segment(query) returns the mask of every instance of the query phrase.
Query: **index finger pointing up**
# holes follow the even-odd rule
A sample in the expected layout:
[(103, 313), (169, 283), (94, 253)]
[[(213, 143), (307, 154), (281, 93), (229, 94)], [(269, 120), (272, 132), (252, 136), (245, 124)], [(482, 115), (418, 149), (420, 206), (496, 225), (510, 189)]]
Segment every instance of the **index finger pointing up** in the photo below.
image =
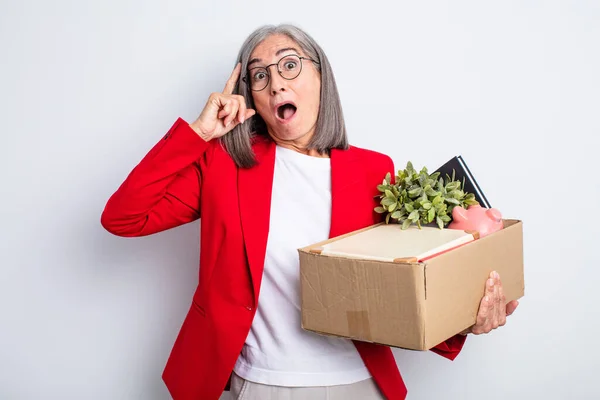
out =
[(224, 88), (223, 93), (224, 94), (228, 94), (228, 95), (232, 94), (236, 84), (240, 76), (241, 68), (241, 63), (238, 63), (234, 69)]

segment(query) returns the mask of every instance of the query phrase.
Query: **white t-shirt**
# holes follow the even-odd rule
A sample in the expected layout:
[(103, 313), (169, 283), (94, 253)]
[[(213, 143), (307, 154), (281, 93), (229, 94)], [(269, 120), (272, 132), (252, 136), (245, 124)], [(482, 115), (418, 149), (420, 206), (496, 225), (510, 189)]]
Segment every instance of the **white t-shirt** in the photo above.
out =
[(269, 233), (262, 281), (257, 311), (244, 347), (234, 368), (235, 373), (247, 380), (268, 385), (285, 386), (328, 386), (354, 383), (371, 377), (353, 343), (349, 339), (325, 336), (303, 330), (301, 325), (298, 248), (328, 239), (329, 235), (331, 214), (331, 178), (330, 159), (308, 156), (277, 145), (273, 183)]

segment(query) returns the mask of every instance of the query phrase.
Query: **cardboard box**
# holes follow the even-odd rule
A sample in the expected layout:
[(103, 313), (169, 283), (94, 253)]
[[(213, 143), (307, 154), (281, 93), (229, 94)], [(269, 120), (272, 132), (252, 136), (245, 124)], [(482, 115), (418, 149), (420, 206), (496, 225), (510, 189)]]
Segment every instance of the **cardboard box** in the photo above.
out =
[(313, 251), (326, 244), (375, 227), (381, 224), (299, 249), (300, 262), (302, 327), (309, 331), (414, 350), (428, 350), (474, 324), (489, 273), (494, 270), (500, 274), (507, 302), (524, 297), (523, 234), (521, 220), (503, 219), (504, 229), (498, 231), (422, 262), (364, 260), (338, 256), (319, 254)]

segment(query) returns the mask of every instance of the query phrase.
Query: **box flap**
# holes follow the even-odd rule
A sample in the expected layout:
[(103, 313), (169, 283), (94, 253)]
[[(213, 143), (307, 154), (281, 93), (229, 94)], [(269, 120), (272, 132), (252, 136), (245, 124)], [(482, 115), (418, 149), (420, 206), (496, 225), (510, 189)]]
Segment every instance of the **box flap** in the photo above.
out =
[(331, 255), (391, 262), (400, 259), (415, 259), (422, 260), (474, 240), (474, 234), (456, 229), (439, 229), (438, 227), (426, 226), (421, 227), (411, 226), (403, 230), (399, 224), (390, 224), (380, 226), (343, 238), (321, 245), (322, 255)]

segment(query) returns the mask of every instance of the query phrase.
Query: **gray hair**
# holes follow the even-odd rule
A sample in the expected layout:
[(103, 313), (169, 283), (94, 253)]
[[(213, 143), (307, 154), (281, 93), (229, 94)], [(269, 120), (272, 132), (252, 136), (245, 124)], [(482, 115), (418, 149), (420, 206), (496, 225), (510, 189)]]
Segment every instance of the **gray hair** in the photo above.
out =
[[(319, 62), (316, 66), (321, 76), (320, 106), (314, 135), (308, 145), (308, 149), (313, 149), (322, 154), (327, 153), (333, 148), (348, 149), (348, 141), (341, 103), (334, 76), (331, 66), (324, 52), (314, 39), (298, 27), (288, 24), (278, 25), (266, 25), (259, 28), (249, 35), (243, 44), (239, 52), (236, 63), (241, 62), (241, 76), (245, 74), (250, 57), (255, 48), (270, 35), (283, 34), (294, 40), (309, 57)], [(222, 143), (238, 167), (247, 168), (254, 166), (256, 162), (254, 153), (252, 149), (252, 138), (256, 135), (268, 135), (265, 122), (260, 115), (256, 114), (248, 122), (237, 126), (230, 132), (221, 138)], [(242, 82), (240, 78), (236, 84), (233, 94), (238, 94), (244, 97), (249, 108), (254, 108), (254, 104), (249, 86)]]

